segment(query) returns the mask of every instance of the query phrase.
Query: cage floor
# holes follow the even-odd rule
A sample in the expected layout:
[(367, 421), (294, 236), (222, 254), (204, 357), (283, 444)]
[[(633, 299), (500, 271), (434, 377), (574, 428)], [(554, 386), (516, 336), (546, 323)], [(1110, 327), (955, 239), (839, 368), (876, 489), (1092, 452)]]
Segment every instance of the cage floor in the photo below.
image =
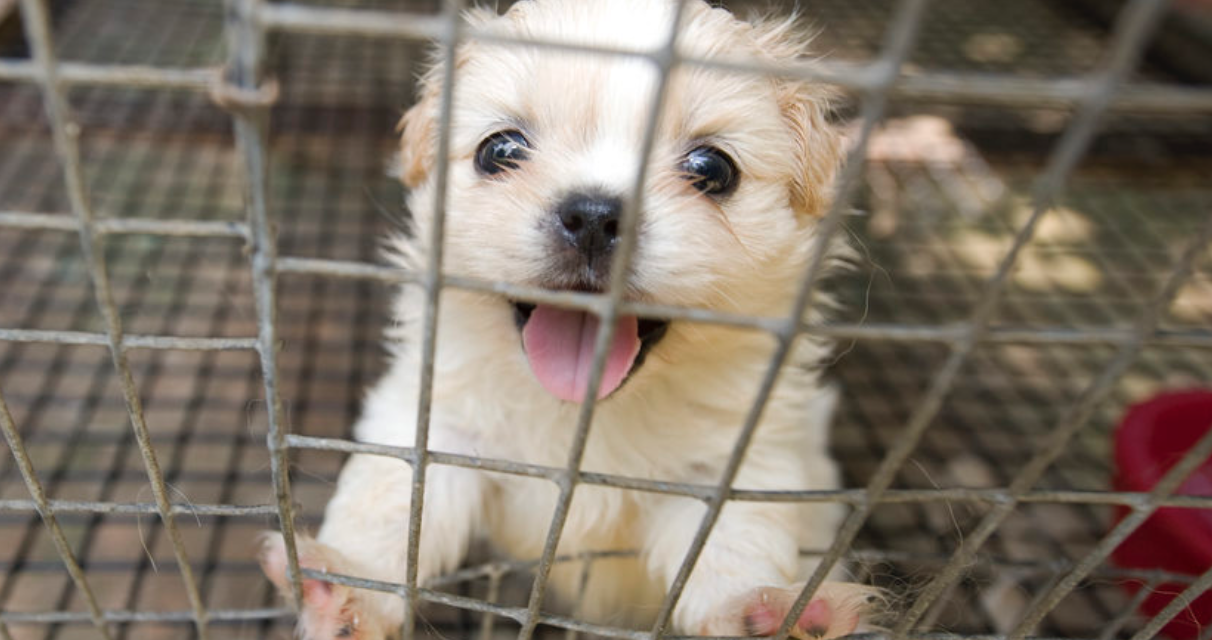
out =
[[(1029, 186), (1066, 120), (1065, 112), (899, 104), (876, 140), (865, 186), (847, 225), (861, 256), (856, 268), (828, 285), (843, 302), (842, 319), (932, 326), (966, 319), (1028, 208)], [(1016, 270), (996, 320), (1007, 327), (1125, 328), (1158, 287), (1187, 237), (1211, 213), (1212, 118), (1189, 116), (1113, 118)], [(272, 67), (284, 91), (271, 119), (271, 203), (281, 255), (377, 261), (380, 243), (403, 219), (401, 187), (385, 174), (395, 122), (408, 102), (420, 49), (408, 43), (291, 36), (274, 39)], [(99, 216), (235, 220), (243, 217), (241, 167), (226, 114), (198, 95), (94, 88), (73, 90), (89, 193)], [(1114, 354), (1110, 347), (1003, 346), (979, 348), (895, 488), (1004, 487), (1067, 407)], [(193, 503), (272, 503), (260, 367), (252, 352), (135, 351), (130, 356), (161, 465), (177, 499)], [(0, 384), (50, 497), (67, 500), (148, 501), (152, 497), (107, 352), (100, 347), (0, 342)], [(390, 291), (380, 284), (286, 275), (279, 282), (280, 377), (291, 432), (346, 437), (364, 389), (385, 367), (380, 338)], [(237, 240), (190, 240), (136, 235), (110, 238), (105, 248), (124, 323), (130, 333), (196, 336), (254, 336), (256, 329), (246, 256)], [(936, 0), (913, 66), (1055, 77), (1090, 70), (1107, 35), (1100, 25), (1067, 8), (1041, 1)], [(932, 618), (936, 629), (966, 634), (1003, 632), (1062, 567), (1098, 542), (1113, 514), (1107, 506), (1024, 504), (986, 546), (981, 560)], [(182, 66), (220, 63), (222, 55), (221, 3), (183, 0), (53, 1), (59, 50), (64, 59)], [(848, 487), (862, 487), (891, 446), (946, 352), (928, 343), (842, 343), (830, 374), (844, 392), (833, 441)], [(62, 514), (61, 519), (104, 609), (187, 610), (171, 548), (156, 518), (116, 514)], [(75, 235), (68, 232), (0, 229), (0, 328), (102, 330)], [(984, 512), (976, 503), (879, 506), (857, 540), (855, 571), (900, 595), (921, 587)], [(1109, 489), (1111, 430), (1124, 406), (1160, 390), (1212, 381), (1212, 353), (1150, 346), (1040, 484), (1044, 489)], [(0, 84), (0, 209), (70, 215), (38, 92), (34, 86)], [(273, 606), (278, 602), (253, 560), (255, 535), (277, 524), (269, 518), (212, 517), (180, 520), (209, 609)], [(0, 508), (0, 611), (85, 610), (35, 513)], [(1137, 622), (1109, 626), (1127, 607), (1118, 577), (1098, 571), (1045, 619), (1040, 636), (1124, 638)], [(883, 1), (818, 0), (809, 7), (823, 54), (863, 60), (877, 51), (890, 11)], [(293, 459), (293, 485), (304, 523), (316, 527), (342, 458), (300, 451)], [(1208, 251), (1166, 315), (1165, 327), (1212, 326), (1212, 254)], [(95, 637), (87, 625), (11, 625), (18, 640)], [(433, 608), (421, 626), (435, 637), (465, 636), (474, 618)], [(122, 639), (193, 637), (188, 624), (117, 624)], [(224, 638), (290, 637), (286, 622), (224, 625)], [(29, 498), (10, 457), (0, 457), (0, 501)], [(1138, 76), (1175, 81), (1163, 67), (1146, 62)], [(22, 56), (21, 44), (0, 40), (0, 56)], [(395, 2), (346, 2), (351, 6), (399, 7)]]

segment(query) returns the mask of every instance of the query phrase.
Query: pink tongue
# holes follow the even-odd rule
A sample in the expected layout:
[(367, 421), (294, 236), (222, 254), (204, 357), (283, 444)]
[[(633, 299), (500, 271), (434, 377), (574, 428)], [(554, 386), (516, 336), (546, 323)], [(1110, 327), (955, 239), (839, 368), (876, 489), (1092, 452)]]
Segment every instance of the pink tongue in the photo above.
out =
[[(599, 321), (596, 316), (588, 312), (537, 305), (522, 330), (523, 345), (533, 373), (546, 390), (561, 399), (580, 403), (586, 396)], [(630, 370), (640, 347), (637, 319), (633, 316), (622, 316), (617, 319), (616, 329), (597, 393), (597, 399), (604, 398), (620, 386)]]

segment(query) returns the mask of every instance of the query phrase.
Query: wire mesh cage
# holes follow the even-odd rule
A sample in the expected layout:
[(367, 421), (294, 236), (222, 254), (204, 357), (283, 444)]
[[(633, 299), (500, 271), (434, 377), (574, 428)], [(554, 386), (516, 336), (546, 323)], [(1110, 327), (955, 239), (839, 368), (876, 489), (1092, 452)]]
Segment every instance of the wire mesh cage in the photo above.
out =
[[(289, 637), (292, 615), (260, 573), (255, 556), (258, 531), (315, 527), (346, 452), (395, 456), (419, 468), (455, 464), (557, 481), (564, 509), (578, 483), (688, 496), (705, 502), (704, 536), (727, 500), (831, 500), (851, 507), (835, 546), (803, 552), (850, 562), (858, 578), (897, 595), (887, 637), (1150, 638), (1212, 584), (1206, 567), (1184, 573), (1120, 568), (1108, 560), (1112, 550), (1160, 507), (1212, 509), (1210, 495), (1177, 495), (1182, 479), (1212, 454), (1212, 435), (1201, 438), (1150, 493), (1111, 492), (1111, 432), (1125, 406), (1165, 389), (1195, 386), (1212, 380), (1212, 208), (1212, 89), (1198, 58), (1212, 43), (1189, 35), (1209, 14), (1202, 3), (926, 0), (821, 0), (804, 7), (824, 62), (742, 70), (808, 78), (846, 91), (854, 143), (824, 230), (852, 237), (861, 265), (828, 285), (845, 310), (825, 324), (804, 325), (799, 318), (714, 317), (709, 311), (661, 307), (662, 316), (746, 325), (773, 334), (781, 344), (767, 374), (772, 381), (789, 345), (799, 333), (832, 337), (840, 346), (829, 371), (843, 392), (831, 442), (846, 488), (798, 495), (744, 495), (729, 484), (680, 485), (581, 473), (576, 458), (566, 470), (431, 452), (424, 446), (392, 449), (349, 439), (363, 389), (383, 371), (381, 336), (394, 286), (423, 286), (430, 306), (444, 286), (534, 296), (543, 292), (440, 275), (440, 252), (423, 274), (380, 265), (380, 240), (402, 222), (402, 187), (385, 173), (395, 127), (431, 40), (445, 49), (488, 34), (454, 27), (461, 4), (359, 0), (283, 4), (256, 0), (0, 0), (0, 421), (10, 453), (0, 464), (0, 638)], [(563, 558), (549, 544), (541, 557), (481, 563), (426, 584), (379, 584), (309, 571), (304, 574), (397, 593), (418, 608), (405, 633), (429, 637), (598, 636), (657, 640), (670, 637), (667, 606), (652, 630), (595, 625), (540, 609), (544, 576), (554, 562), (592, 566), (598, 556)], [(662, 71), (696, 63), (671, 46), (659, 51), (610, 53), (648, 60)], [(611, 292), (561, 301), (612, 316), (631, 304)], [(1182, 595), (1150, 620), (1137, 611), (1150, 593), (1178, 588)], [(808, 583), (801, 606), (825, 577), (824, 568)], [(804, 275), (804, 294), (818, 288), (816, 270)], [(582, 436), (591, 427), (591, 409), (575, 427)]]

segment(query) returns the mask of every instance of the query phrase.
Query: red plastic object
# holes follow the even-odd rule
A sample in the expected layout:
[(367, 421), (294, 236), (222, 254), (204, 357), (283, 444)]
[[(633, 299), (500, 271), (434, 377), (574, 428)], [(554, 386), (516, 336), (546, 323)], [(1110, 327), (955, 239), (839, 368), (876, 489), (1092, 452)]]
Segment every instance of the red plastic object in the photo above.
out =
[[(1212, 391), (1199, 390), (1163, 394), (1131, 407), (1121, 423), (1115, 438), (1116, 473), (1113, 486), (1120, 491), (1147, 492), (1203, 434), (1212, 429)], [(1122, 567), (1163, 570), (1197, 576), (1212, 567), (1212, 509), (1160, 508), (1112, 553), (1114, 561)], [(1176, 640), (1194, 640), (1203, 627), (1212, 624), (1212, 593), (1206, 593), (1164, 627), (1163, 633)], [(1181, 484), (1178, 494), (1212, 496), (1212, 460), (1207, 460)], [(1186, 585), (1169, 584), (1158, 586), (1140, 607), (1146, 615), (1153, 616), (1166, 606)], [(1128, 583), (1127, 587), (1133, 593), (1142, 586), (1138, 583)], [(1129, 511), (1125, 508), (1120, 510), (1117, 521)]]

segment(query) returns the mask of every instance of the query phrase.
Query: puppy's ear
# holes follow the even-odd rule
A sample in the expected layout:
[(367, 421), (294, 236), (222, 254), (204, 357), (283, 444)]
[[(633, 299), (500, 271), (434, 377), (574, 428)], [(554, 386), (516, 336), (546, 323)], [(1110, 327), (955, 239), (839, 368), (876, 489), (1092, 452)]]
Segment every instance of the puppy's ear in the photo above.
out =
[[(405, 114), (396, 127), (401, 136), (401, 151), (398, 165), (402, 182), (410, 188), (416, 188), (431, 174), (435, 165), (438, 142), (438, 128), (445, 60), (435, 60), (427, 71), (418, 81), (418, 100)], [(467, 27), (473, 29), (485, 27), (498, 17), (494, 10), (478, 7), (464, 13), (462, 18)], [(454, 60), (456, 72), (465, 65), (473, 54), (474, 44), (464, 43), (455, 51)]]
[[(780, 110), (795, 145), (795, 172), (790, 185), (792, 205), (797, 212), (811, 216), (824, 215), (832, 201), (833, 181), (841, 159), (840, 133), (828, 118), (833, 91), (827, 86), (789, 79), (777, 79), (777, 92)], [(808, 58), (811, 37), (803, 31), (796, 15), (779, 20), (771, 19), (759, 20), (753, 24), (753, 37), (759, 51), (770, 60), (786, 64), (801, 63)]]
[(832, 202), (834, 181), (841, 159), (840, 135), (835, 126), (828, 121), (828, 92), (804, 82), (785, 81), (779, 92), (780, 109), (795, 144), (795, 170), (790, 185), (792, 206), (799, 213), (811, 216), (824, 216)]
[(399, 160), (400, 180), (410, 188), (416, 188), (425, 180), (434, 167), (438, 137), (437, 125), (440, 106), (440, 67), (433, 67), (419, 82), (419, 100), (404, 114), (396, 129), (401, 133), (401, 149)]

